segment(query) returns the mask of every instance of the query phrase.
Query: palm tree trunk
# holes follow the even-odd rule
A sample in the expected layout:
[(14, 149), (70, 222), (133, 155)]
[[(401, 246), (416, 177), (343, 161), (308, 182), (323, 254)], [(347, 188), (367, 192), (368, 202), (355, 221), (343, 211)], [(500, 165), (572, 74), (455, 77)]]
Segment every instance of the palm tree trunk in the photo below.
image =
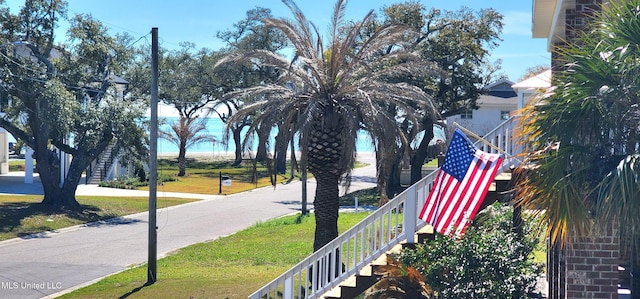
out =
[(316, 251), (334, 239), (338, 236), (338, 230), (337, 226), (339, 206), (338, 176), (327, 173), (323, 174), (319, 173), (314, 173), (317, 183), (316, 193), (314, 203), (316, 226), (314, 238), (314, 251)]
[(237, 166), (241, 164), (242, 162), (242, 151), (241, 134), (242, 126), (238, 127), (232, 128), (233, 142), (234, 140), (235, 150), (235, 158), (233, 164), (233, 166)]
[(186, 142), (181, 141), (179, 146), (178, 163), (179, 171), (177, 175), (178, 176), (182, 177), (186, 175)]
[(337, 224), (339, 205), (339, 192), (338, 188), (340, 177), (343, 172), (342, 158), (343, 150), (343, 141), (341, 137), (344, 122), (331, 107), (327, 107), (323, 114), (317, 116), (312, 127), (310, 139), (307, 146), (308, 154), (308, 170), (315, 175), (317, 183), (314, 205), (316, 221), (316, 225), (314, 243), (314, 251), (319, 249), (338, 236)]
[(258, 162), (263, 162), (267, 161), (268, 157), (267, 142), (268, 142), (269, 134), (270, 134), (269, 130), (265, 130), (264, 128), (260, 128), (257, 132), (258, 136), (258, 146), (256, 152), (255, 160)]

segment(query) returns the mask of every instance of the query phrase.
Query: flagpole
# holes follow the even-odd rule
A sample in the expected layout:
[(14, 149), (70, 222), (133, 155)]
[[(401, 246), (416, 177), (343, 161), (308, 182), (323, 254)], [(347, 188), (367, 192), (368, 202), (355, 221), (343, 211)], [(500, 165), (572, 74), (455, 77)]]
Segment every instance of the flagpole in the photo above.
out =
[(469, 135), (484, 143), (497, 151), (510, 157), (514, 156), (499, 147), (495, 145), (466, 128), (462, 126), (456, 122), (455, 122), (453, 123), (455, 127), (460, 129), (465, 132), (465, 134)]
[[(437, 195), (436, 207), (433, 224), (434, 222), (433, 229), (435, 233), (437, 231), (437, 227), (439, 215), (440, 206), (441, 198), (442, 183), (438, 178)], [(439, 165), (439, 169), (441, 169), (444, 164), (444, 158), (443, 161), (441, 165)]]

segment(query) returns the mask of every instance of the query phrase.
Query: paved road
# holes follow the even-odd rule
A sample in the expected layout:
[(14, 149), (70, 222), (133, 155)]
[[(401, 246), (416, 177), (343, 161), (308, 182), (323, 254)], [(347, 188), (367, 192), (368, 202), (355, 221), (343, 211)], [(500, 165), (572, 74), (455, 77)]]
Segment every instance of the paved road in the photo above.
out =
[[(0, 242), (0, 298), (51, 298), (92, 283), (107, 275), (124, 270), (131, 266), (147, 262), (148, 212), (120, 218), (110, 222), (93, 223), (38, 235), (28, 238), (19, 238)], [(292, 182), (291, 184), (257, 189), (248, 192), (226, 196), (158, 192), (159, 207), (163, 197), (185, 197), (203, 199), (196, 202), (157, 210), (158, 241), (158, 257), (163, 256), (177, 249), (196, 243), (215, 239), (237, 232), (258, 222), (296, 212), (300, 209), (301, 182)], [(372, 164), (354, 171), (351, 191), (375, 186), (375, 168), (372, 155), (364, 154), (359, 159)], [(77, 195), (144, 196), (148, 196), (148, 192), (102, 188), (95, 185), (80, 185)], [(1, 183), (11, 181), (8, 177), (0, 176), (0, 193), (38, 194), (39, 183), (28, 185), (20, 183)], [(315, 181), (310, 180), (308, 186), (309, 201), (313, 200)]]

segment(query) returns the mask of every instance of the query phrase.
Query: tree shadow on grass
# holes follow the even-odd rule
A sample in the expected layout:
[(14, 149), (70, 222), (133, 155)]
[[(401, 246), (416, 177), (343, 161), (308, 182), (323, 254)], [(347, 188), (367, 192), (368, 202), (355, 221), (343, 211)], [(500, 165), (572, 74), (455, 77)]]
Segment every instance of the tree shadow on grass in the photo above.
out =
[(131, 296), (145, 288), (152, 285), (152, 283), (147, 282), (142, 285), (138, 287), (135, 288), (119, 297), (117, 298), (121, 299), (125, 299)]
[[(55, 219), (62, 219), (66, 218), (68, 223), (88, 223), (104, 221), (109, 219), (113, 219), (116, 215), (109, 213), (102, 213), (101, 209), (92, 205), (82, 205), (77, 209), (62, 209), (58, 207), (44, 204), (22, 201), (24, 202), (13, 202), (0, 204), (0, 233), (7, 234), (12, 234), (18, 237), (26, 239), (47, 237), (46, 232), (61, 228), (48, 225), (50, 218), (52, 223)], [(33, 220), (37, 218), (41, 220)], [(42, 221), (43, 217), (46, 220)]]
[[(186, 158), (187, 168), (196, 169), (214, 170), (218, 169), (227, 168), (231, 167), (231, 161), (199, 161), (198, 159), (190, 158)], [(158, 159), (158, 167), (160, 168), (164, 167), (173, 168), (177, 169), (179, 167), (177, 157), (176, 158), (164, 159)]]

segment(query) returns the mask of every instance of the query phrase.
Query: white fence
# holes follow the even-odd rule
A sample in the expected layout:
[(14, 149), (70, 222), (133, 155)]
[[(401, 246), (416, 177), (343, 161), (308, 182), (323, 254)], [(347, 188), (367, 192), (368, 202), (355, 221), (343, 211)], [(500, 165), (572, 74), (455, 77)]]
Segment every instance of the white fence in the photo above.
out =
[[(417, 218), (438, 171), (434, 171), (415, 184), (410, 187), (356, 225), (335, 239), (259, 290), (248, 297), (252, 299), (270, 298), (299, 299), (307, 299), (320, 298), (328, 291), (332, 289), (351, 276), (358, 273), (366, 266), (397, 244), (403, 243), (413, 243), (415, 232), (427, 224)], [(502, 171), (506, 170), (517, 161), (512, 158), (518, 153), (512, 138), (514, 122), (513, 116), (482, 137), (494, 146), (493, 147), (479, 141), (475, 143), (477, 147), (487, 152), (504, 152), (508, 154), (502, 165)]]

